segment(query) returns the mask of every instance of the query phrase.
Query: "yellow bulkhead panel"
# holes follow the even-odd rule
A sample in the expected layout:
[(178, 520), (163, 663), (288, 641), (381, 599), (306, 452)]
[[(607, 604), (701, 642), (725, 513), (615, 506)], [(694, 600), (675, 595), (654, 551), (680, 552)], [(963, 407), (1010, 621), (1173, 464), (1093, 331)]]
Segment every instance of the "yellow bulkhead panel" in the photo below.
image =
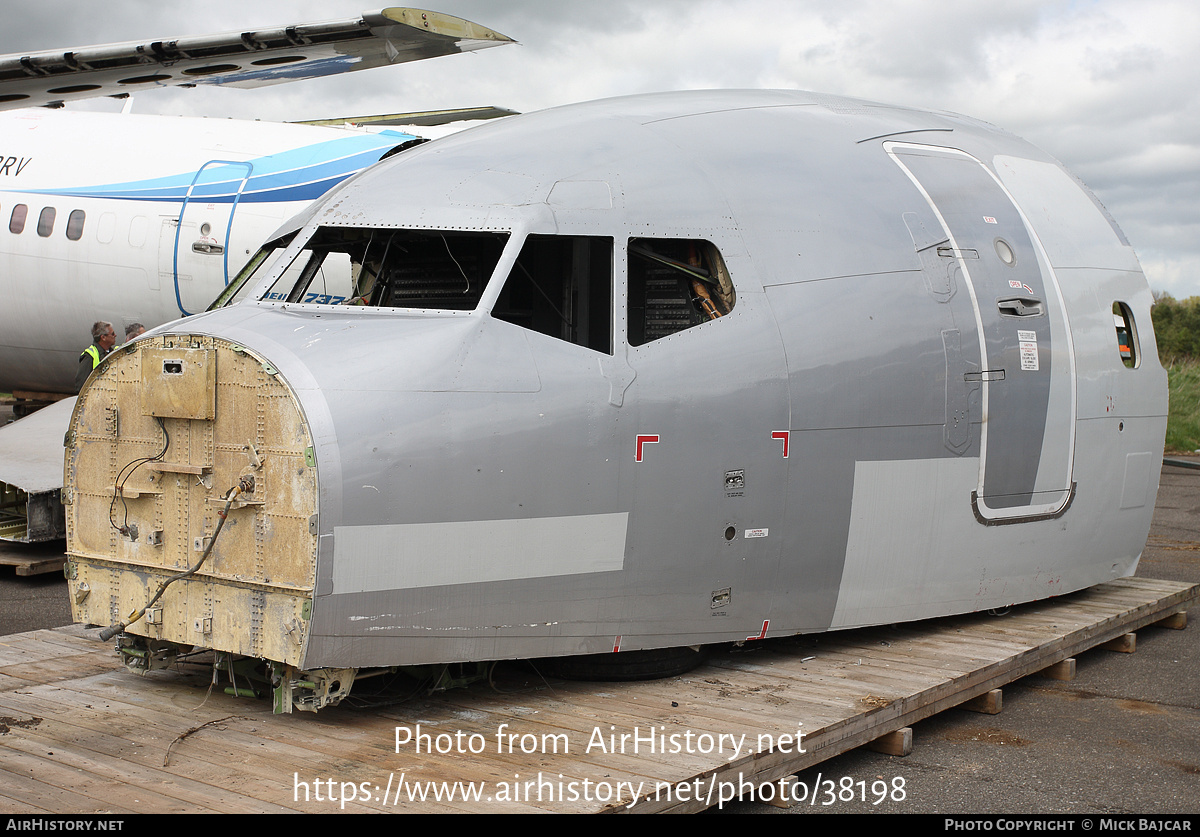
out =
[(126, 632), (177, 643), (298, 665), (303, 658), (316, 566), (317, 473), (311, 458), (311, 437), (295, 397), (270, 366), (241, 347), (210, 337), (172, 335), (138, 342), (111, 355), (80, 393), (67, 440), (65, 494), (74, 620), (103, 626), (117, 623), (148, 603), (165, 579), (188, 570), (202, 559), (232, 488), (242, 485), (209, 556), (192, 576), (173, 582), (146, 615), (129, 625)]
[(215, 412), (215, 352), (208, 349), (176, 346), (172, 348), (146, 348), (141, 350), (140, 365), (142, 382), (141, 395), (143, 411), (150, 416), (201, 419), (213, 419)]

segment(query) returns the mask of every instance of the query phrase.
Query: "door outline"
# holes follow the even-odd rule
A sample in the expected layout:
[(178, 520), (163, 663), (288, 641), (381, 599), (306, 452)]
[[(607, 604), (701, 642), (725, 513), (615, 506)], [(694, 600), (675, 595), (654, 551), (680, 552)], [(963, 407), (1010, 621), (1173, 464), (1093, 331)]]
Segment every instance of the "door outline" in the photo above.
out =
[[(189, 316), (194, 313), (186, 310), (182, 304), (178, 274), (179, 250), (185, 213), (192, 200), (194, 192), (204, 171), (211, 166), (230, 166), (244, 169), (245, 173), (238, 184), (237, 191), (232, 193), (232, 200), (226, 225), (222, 257), (223, 281), (226, 287), (229, 283), (228, 258), (233, 220), (242, 195), (253, 172), (253, 163), (246, 161), (210, 160), (198, 168), (181, 204), (177, 219), (174, 244), (172, 252), (172, 268), (171, 273), (174, 286), (177, 306), (182, 315)], [(208, 202), (223, 202), (229, 195), (220, 194), (209, 196)], [(219, 185), (223, 182), (230, 182), (220, 181), (211, 185)]]
[[(993, 382), (986, 373), (981, 379), (981, 408), (982, 414), (978, 484), (972, 495), (973, 510), (980, 522), (988, 525), (1023, 522), (1058, 517), (1068, 509), (1074, 496), (1073, 467), (1077, 409), (1075, 355), (1069, 319), (1058, 278), (1040, 241), (1029, 220), (1013, 196), (996, 175), (979, 159), (959, 149), (913, 143), (888, 141), (884, 143), (884, 149), (920, 192), (935, 215), (955, 252), (962, 252), (960, 244), (944, 215), (924, 185), (900, 158), (899, 153), (906, 151), (931, 154), (936, 157), (961, 159), (977, 164), (996, 185), (1015, 210), (1027, 234), (1038, 259), (1039, 270), (1048, 297), (1052, 294), (1057, 304), (1057, 315), (1062, 325), (1062, 340), (1067, 356), (1069, 418), (1066, 439), (1066, 465), (1064, 479), (1045, 491), (1061, 492), (1063, 496), (1051, 502), (1004, 508), (990, 508), (983, 493), (988, 450), (989, 394)], [(966, 259), (962, 259), (960, 266), (973, 310), (981, 362), (985, 367), (988, 362), (987, 339), (977, 290)]]

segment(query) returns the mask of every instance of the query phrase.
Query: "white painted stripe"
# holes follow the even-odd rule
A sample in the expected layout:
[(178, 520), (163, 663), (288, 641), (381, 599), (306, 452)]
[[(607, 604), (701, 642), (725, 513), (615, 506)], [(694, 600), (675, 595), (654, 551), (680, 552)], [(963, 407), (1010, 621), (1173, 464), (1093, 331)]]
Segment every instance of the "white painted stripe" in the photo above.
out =
[(340, 594), (617, 571), (623, 568), (629, 513), (620, 513), (556, 517), (435, 523), (343, 526), (334, 528), (334, 556), (333, 593)]

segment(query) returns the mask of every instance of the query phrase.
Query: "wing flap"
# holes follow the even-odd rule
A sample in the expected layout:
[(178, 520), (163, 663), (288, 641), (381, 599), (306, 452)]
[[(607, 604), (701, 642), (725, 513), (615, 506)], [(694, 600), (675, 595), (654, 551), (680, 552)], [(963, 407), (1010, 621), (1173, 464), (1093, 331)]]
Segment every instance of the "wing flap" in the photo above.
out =
[(56, 106), (67, 101), (106, 95), (113, 96), (166, 86), (209, 84), (243, 87), (257, 87), (372, 68), (513, 43), (512, 39), (473, 22), (440, 13), (404, 8), (390, 8), (348, 19), (205, 36), (82, 47), (74, 50), (0, 56), (0, 109), (39, 106)]

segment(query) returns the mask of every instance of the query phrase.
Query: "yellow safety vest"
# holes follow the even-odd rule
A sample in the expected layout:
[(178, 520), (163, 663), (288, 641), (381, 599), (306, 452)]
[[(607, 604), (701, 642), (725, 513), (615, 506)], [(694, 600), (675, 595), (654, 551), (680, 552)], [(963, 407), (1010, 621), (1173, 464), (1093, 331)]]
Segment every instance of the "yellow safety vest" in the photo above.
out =
[(80, 360), (82, 361), (85, 355), (91, 357), (93, 370), (99, 365), (101, 358), (98, 347), (94, 344), (87, 347), (80, 355)]

